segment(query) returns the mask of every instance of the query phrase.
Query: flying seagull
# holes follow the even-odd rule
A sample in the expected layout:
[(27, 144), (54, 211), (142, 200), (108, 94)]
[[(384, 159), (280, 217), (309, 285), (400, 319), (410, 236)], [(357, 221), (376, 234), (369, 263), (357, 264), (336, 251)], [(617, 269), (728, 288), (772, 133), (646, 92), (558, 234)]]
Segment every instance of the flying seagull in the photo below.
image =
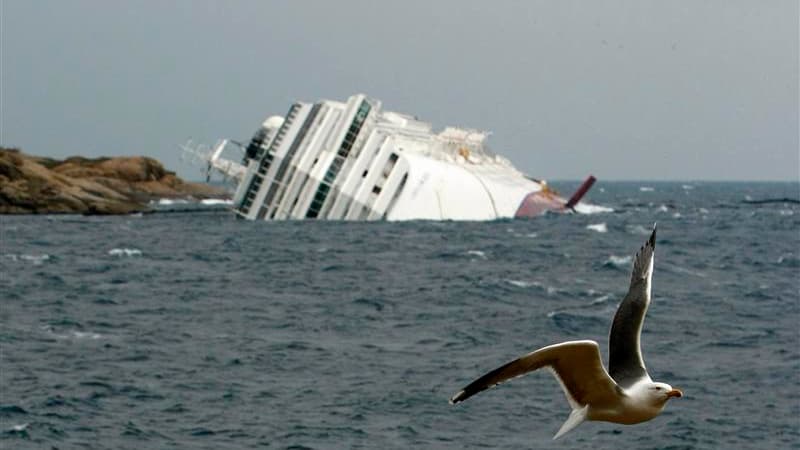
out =
[(656, 231), (655, 225), (651, 236), (635, 256), (629, 291), (617, 308), (610, 331), (608, 371), (603, 366), (597, 342), (590, 340), (569, 341), (544, 347), (508, 363), (484, 375), (468, 385), (450, 399), (451, 404), (459, 403), (480, 392), (508, 380), (545, 367), (551, 370), (561, 384), (572, 411), (553, 439), (557, 439), (586, 420), (631, 424), (647, 421), (659, 415), (670, 398), (683, 396), (682, 392), (665, 383), (653, 382), (648, 373), (641, 355), (640, 336), (645, 315), (650, 301)]

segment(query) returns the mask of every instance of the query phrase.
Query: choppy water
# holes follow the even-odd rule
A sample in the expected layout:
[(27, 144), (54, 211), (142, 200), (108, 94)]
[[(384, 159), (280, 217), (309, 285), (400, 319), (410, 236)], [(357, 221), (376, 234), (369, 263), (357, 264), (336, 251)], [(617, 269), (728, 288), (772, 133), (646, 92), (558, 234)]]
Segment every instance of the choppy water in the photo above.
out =
[[(0, 447), (5, 448), (377, 448), (800, 448), (800, 205), (791, 203), (745, 204), (743, 198), (800, 197), (798, 184), (698, 183), (599, 183), (590, 194), (592, 202), (613, 207), (616, 212), (482, 223), (335, 223), (313, 222), (255, 223), (236, 220), (224, 212), (108, 217), (0, 217)], [(685, 398), (672, 400), (660, 418), (633, 427), (587, 422), (554, 443), (550, 440), (569, 412), (557, 382), (545, 371), (517, 379), (453, 407), (446, 400), (474, 377), (530, 350), (562, 340), (596, 338), (605, 354), (610, 319), (629, 281), (630, 258), (657, 220), (659, 231), (652, 305), (642, 334), (645, 357), (653, 377), (684, 389)]]

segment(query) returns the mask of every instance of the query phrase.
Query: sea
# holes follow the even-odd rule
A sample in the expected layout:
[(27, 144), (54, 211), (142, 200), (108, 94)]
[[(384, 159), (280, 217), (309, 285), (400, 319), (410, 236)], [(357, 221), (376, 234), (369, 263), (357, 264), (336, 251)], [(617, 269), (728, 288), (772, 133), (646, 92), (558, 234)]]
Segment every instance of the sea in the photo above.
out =
[[(254, 222), (236, 219), (224, 205), (165, 209), (153, 214), (108, 217), (56, 215), (0, 216), (0, 449), (241, 449), (546, 449), (781, 449), (800, 446), (800, 183), (731, 182), (600, 182), (589, 192), (590, 214), (548, 214), (539, 218), (482, 222)], [(672, 399), (658, 418), (633, 426), (588, 421), (554, 442), (552, 438), (570, 412), (558, 382), (545, 369), (505, 383), (454, 406), (447, 399), (475, 378), (529, 351), (566, 340), (594, 339), (607, 358), (608, 331), (616, 306), (628, 289), (632, 257), (658, 223), (651, 305), (642, 332), (643, 359), (652, 378), (682, 389), (684, 398)], [(552, 184), (567, 195), (578, 182)]]

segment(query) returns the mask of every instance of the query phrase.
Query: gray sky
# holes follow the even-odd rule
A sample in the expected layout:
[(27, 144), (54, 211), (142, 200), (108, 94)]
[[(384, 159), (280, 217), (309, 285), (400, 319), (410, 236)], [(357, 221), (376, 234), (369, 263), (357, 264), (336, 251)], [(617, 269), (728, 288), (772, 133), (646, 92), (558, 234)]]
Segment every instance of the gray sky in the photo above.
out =
[(181, 161), (178, 146), (188, 139), (213, 144), (220, 136), (247, 140), (266, 115), (284, 114), (293, 100), (343, 99), (359, 91), (382, 101), (387, 109), (413, 114), (439, 127), (455, 125), (491, 130), (490, 146), (530, 175), (550, 179), (578, 179), (591, 172), (601, 179), (800, 180), (798, 64), (798, 1), (463, 1), (459, 0), (419, 1), (76, 1), (0, 0), (2, 27), (2, 146), (17, 146), (30, 153), (55, 157), (145, 154), (157, 158), (184, 177), (198, 179), (200, 170)]

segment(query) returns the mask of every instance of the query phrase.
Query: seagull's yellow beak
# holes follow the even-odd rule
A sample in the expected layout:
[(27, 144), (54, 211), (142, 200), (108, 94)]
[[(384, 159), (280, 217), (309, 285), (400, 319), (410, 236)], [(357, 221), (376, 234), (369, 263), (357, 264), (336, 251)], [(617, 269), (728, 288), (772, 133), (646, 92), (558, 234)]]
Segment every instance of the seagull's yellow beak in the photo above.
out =
[(683, 396), (683, 394), (681, 390), (677, 389), (673, 389), (667, 392), (667, 397), (669, 398), (674, 397), (679, 398)]

